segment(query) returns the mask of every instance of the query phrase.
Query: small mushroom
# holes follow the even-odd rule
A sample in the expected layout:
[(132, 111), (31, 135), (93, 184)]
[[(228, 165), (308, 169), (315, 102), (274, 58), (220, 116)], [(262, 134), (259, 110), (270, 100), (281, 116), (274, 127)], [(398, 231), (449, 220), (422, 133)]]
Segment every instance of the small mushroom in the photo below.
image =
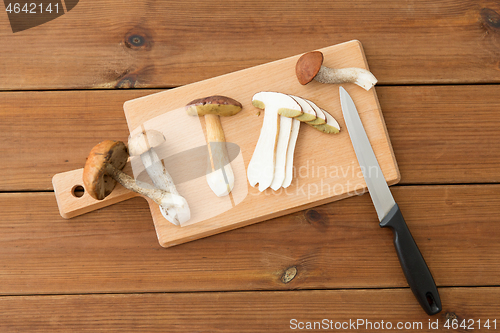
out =
[(323, 66), (323, 54), (318, 51), (314, 51), (305, 54), (300, 57), (296, 64), (296, 75), (299, 82), (303, 85), (305, 85), (312, 81), (313, 79), (321, 83), (331, 83), (335, 84), (346, 83), (354, 83), (368, 91), (377, 83), (377, 80), (371, 72), (361, 68), (348, 68), (334, 69)]
[[(176, 188), (172, 178), (162, 163), (154, 149), (166, 141), (162, 133), (155, 130), (146, 130), (134, 136), (129, 137), (128, 148), (131, 156), (140, 156), (144, 166), (155, 187), (161, 190), (180, 196)], [(182, 208), (168, 207), (164, 205), (160, 207), (161, 212), (164, 217), (175, 225), (180, 225), (190, 219), (190, 210), (186, 201)]]
[(242, 104), (231, 98), (224, 96), (211, 96), (194, 100), (187, 104), (186, 109), (187, 114), (193, 116), (204, 116), (205, 122), (211, 167), (206, 177), (207, 182), (214, 193), (219, 197), (228, 195), (232, 190), (234, 186), (234, 174), (231, 167), (225, 143), (225, 137), (220, 120), (220, 116), (231, 116), (237, 114), (242, 108)]
[(94, 147), (91, 151), (86, 162), (83, 173), (83, 181), (86, 191), (95, 199), (102, 200), (112, 192), (117, 182), (129, 190), (149, 198), (161, 206), (169, 207), (173, 206), (178, 207), (182, 207), (185, 203), (184, 197), (153, 188), (146, 188), (138, 185), (133, 178), (121, 171), (126, 164), (129, 156), (126, 145), (120, 141), (105, 140)]

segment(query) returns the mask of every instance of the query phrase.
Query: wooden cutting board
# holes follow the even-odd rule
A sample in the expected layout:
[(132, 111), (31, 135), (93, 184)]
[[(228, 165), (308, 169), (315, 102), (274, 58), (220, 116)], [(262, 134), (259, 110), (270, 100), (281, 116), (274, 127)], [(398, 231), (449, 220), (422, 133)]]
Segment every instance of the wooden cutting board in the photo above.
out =
[[(162, 156), (171, 155), (204, 143), (204, 120), (191, 123), (182, 117), (181, 110), (190, 100), (211, 95), (225, 95), (242, 102), (243, 110), (235, 116), (221, 119), (227, 141), (236, 144), (240, 150), (238, 156), (232, 163), (235, 174), (235, 188), (233, 196), (219, 199), (208, 191), (204, 177), (177, 186), (181, 195), (185, 196), (196, 217), (194, 223), (181, 227), (173, 225), (162, 216), (157, 205), (148, 199), (160, 246), (168, 247), (262, 221), (365, 192), (366, 186), (345, 125), (340, 107), (338, 85), (326, 85), (314, 81), (305, 86), (300, 85), (295, 76), (295, 64), (300, 55), (291, 57), (129, 101), (123, 105), (130, 133), (146, 126), (169, 126), (166, 145), (174, 151), (162, 152)], [(338, 134), (324, 134), (305, 124), (301, 125), (294, 158), (295, 176), (291, 186), (277, 191), (268, 189), (262, 193), (248, 184), (245, 171), (251, 158), (260, 133), (263, 117), (251, 103), (253, 95), (260, 91), (273, 91), (296, 95), (311, 100), (327, 111), (339, 122), (342, 131)], [(354, 100), (368, 136), (388, 184), (393, 185), (401, 179), (374, 87), (367, 91), (353, 84), (343, 84)], [(97, 201), (85, 193), (82, 197), (73, 196), (75, 187), (81, 184), (82, 168), (54, 176), (53, 183), (61, 215), (69, 218), (136, 196), (119, 186), (106, 200)], [(361, 43), (355, 40), (322, 49), (325, 66), (336, 68), (355, 67), (368, 68)], [(183, 146), (189, 136), (194, 137), (187, 146)], [(132, 174), (130, 163), (125, 169), (127, 173)], [(135, 166), (134, 173), (136, 177), (140, 173)], [(215, 213), (209, 207), (219, 207)]]

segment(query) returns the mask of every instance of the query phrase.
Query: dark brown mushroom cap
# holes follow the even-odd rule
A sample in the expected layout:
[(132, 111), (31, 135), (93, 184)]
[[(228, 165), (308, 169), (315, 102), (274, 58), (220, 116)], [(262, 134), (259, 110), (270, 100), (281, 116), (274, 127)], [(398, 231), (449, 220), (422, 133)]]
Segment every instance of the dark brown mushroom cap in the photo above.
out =
[(112, 192), (116, 184), (116, 181), (106, 173), (106, 164), (110, 164), (114, 167), (119, 170), (123, 169), (127, 162), (129, 155), (126, 145), (120, 141), (105, 140), (94, 147), (91, 151), (86, 162), (83, 173), (83, 181), (86, 191), (95, 199), (102, 200)]
[(296, 75), (299, 82), (303, 85), (310, 83), (318, 73), (322, 65), (323, 61), (323, 54), (317, 50), (312, 52), (306, 53), (299, 58), (296, 64)]
[(241, 103), (229, 97), (217, 95), (206, 97), (204, 98), (196, 99), (192, 101), (186, 105), (186, 111), (188, 115), (195, 116), (203, 116), (207, 114), (213, 114), (221, 116), (231, 116), (241, 111), (242, 107)]

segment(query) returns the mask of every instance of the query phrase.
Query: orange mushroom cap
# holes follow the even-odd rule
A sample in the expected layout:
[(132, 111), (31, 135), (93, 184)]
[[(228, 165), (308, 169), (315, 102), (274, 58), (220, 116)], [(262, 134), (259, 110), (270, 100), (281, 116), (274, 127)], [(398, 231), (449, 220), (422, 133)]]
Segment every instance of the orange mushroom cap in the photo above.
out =
[(306, 53), (299, 58), (296, 64), (296, 75), (299, 82), (303, 85), (305, 85), (312, 81), (319, 71), (322, 65), (323, 61), (323, 54), (319, 51), (314, 51)]

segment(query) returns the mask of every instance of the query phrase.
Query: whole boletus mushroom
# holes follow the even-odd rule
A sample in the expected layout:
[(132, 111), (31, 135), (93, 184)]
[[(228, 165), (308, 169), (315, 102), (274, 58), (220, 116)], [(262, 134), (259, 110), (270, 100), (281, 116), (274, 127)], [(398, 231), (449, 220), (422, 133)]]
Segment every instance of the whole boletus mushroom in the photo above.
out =
[(126, 164), (129, 156), (126, 145), (120, 141), (105, 140), (94, 147), (91, 151), (86, 162), (83, 173), (83, 181), (85, 188), (89, 195), (98, 200), (102, 200), (112, 192), (117, 182), (128, 189), (151, 199), (159, 205), (166, 208), (173, 207), (183, 207), (186, 203), (185, 199), (181, 196), (154, 188), (148, 188), (138, 185), (133, 178), (121, 171)]

